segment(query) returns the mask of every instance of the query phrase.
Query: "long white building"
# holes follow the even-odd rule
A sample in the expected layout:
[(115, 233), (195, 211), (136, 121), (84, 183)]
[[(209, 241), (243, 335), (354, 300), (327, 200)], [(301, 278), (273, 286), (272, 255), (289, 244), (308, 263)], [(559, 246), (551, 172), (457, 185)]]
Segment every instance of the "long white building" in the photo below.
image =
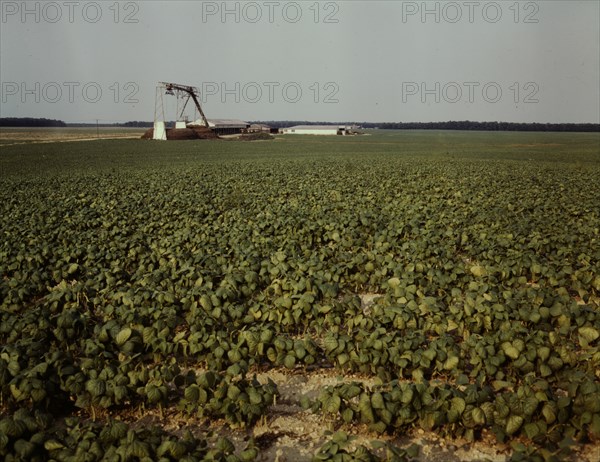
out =
[(281, 134), (292, 134), (315, 135), (345, 135), (349, 133), (353, 128), (352, 126), (340, 125), (300, 125), (292, 127), (286, 128), (282, 128), (280, 131)]

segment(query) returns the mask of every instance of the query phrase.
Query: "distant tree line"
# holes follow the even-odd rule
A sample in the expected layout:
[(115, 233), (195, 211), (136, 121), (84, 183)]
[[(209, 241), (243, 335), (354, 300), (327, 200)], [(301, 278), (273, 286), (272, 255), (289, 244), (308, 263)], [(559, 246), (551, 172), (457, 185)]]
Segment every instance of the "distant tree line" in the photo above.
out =
[(154, 122), (142, 121), (130, 121), (123, 124), (122, 125), (123, 127), (138, 128), (152, 128), (154, 124), (152, 123)]
[(101, 122), (97, 124), (95, 123), (69, 123), (68, 125), (69, 127), (80, 128), (99, 127), (126, 128), (149, 128), (153, 127), (153, 122), (143, 121), (130, 121), (123, 123), (105, 123)]
[(51, 119), (41, 118), (31, 118), (27, 117), (23, 118), (16, 118), (10, 117), (8, 118), (0, 118), (0, 126), (3, 127), (66, 127), (67, 125), (64, 121)]
[[(378, 127), (381, 129), (420, 129), (453, 130), (497, 131), (526, 131), (543, 132), (547, 131), (558, 132), (596, 132), (600, 131), (600, 124), (584, 123), (521, 123), (499, 122), (450, 121), (449, 121), (447, 122), (415, 123), (394, 123), (368, 124), (372, 128)], [(367, 128), (365, 123), (361, 126)]]
[[(501, 122), (454, 121), (440, 122), (383, 122), (379, 123), (369, 122), (326, 122), (304, 121), (290, 121), (273, 120), (269, 121), (253, 121), (249, 123), (259, 123), (268, 125), (274, 128), (283, 128), (298, 125), (357, 125), (367, 129), (425, 130), (463, 130), (486, 131), (527, 131), (546, 132), (550, 131), (557, 132), (600, 132), (600, 124), (588, 123), (523, 123)], [(96, 123), (66, 123), (60, 120), (26, 117), (28, 118), (0, 118), (0, 126), (6, 127), (97, 127)], [(97, 125), (103, 127), (148, 128), (154, 127), (152, 121), (129, 121), (124, 123), (100, 123)], [(174, 126), (174, 122), (167, 122), (167, 126)]]
[(532, 131), (575, 132), (600, 132), (600, 124), (586, 123), (526, 123), (459, 121), (435, 122), (383, 122), (379, 123), (367, 122), (323, 122), (301, 121), (256, 121), (250, 123), (262, 123), (277, 128), (283, 128), (298, 125), (357, 125), (367, 129), (373, 129), (420, 130), (461, 130), (496, 131)]

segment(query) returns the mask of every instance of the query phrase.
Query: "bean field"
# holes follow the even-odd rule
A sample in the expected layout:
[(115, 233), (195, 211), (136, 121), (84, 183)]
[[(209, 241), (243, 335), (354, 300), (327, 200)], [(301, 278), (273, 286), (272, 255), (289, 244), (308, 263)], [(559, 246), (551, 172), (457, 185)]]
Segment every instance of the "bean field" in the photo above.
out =
[(600, 134), (413, 131), (373, 131), (358, 137), (277, 136), (272, 142), (104, 140), (3, 145), (0, 155), (0, 455), (5, 461), (363, 461), (462, 460), (527, 461), (596, 460), (600, 457)]

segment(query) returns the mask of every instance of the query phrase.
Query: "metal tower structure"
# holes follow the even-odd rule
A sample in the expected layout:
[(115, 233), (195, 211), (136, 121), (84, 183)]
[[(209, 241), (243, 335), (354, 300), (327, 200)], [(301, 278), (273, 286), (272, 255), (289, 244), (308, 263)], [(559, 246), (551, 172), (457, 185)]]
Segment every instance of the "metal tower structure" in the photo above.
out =
[(178, 115), (178, 120), (183, 118), (184, 111), (190, 99), (194, 102), (196, 108), (204, 124), (208, 128), (209, 126), (208, 121), (201, 107), (199, 99), (200, 97), (200, 90), (196, 87), (173, 83), (164, 82), (160, 82), (160, 85), (166, 90), (165, 94), (170, 95), (174, 95), (179, 99), (183, 99), (183, 104), (181, 110)]

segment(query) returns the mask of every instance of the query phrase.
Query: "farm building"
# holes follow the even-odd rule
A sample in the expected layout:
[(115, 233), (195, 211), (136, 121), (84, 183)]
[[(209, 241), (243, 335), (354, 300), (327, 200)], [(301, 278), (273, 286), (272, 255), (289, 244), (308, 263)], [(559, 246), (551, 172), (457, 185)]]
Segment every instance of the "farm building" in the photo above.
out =
[[(219, 135), (237, 134), (241, 133), (249, 128), (250, 124), (244, 121), (239, 120), (235, 119), (208, 119), (209, 128), (215, 133)], [(198, 126), (205, 126), (205, 125), (201, 118), (187, 125), (191, 127)]]
[(271, 127), (265, 124), (253, 124), (249, 126), (249, 128), (245, 131), (248, 133), (271, 133), (275, 130), (275, 133), (279, 132), (278, 131), (278, 130)]
[(293, 134), (316, 135), (344, 135), (349, 134), (353, 130), (353, 126), (339, 125), (300, 125), (292, 127), (280, 129), (280, 133), (285, 134)]

